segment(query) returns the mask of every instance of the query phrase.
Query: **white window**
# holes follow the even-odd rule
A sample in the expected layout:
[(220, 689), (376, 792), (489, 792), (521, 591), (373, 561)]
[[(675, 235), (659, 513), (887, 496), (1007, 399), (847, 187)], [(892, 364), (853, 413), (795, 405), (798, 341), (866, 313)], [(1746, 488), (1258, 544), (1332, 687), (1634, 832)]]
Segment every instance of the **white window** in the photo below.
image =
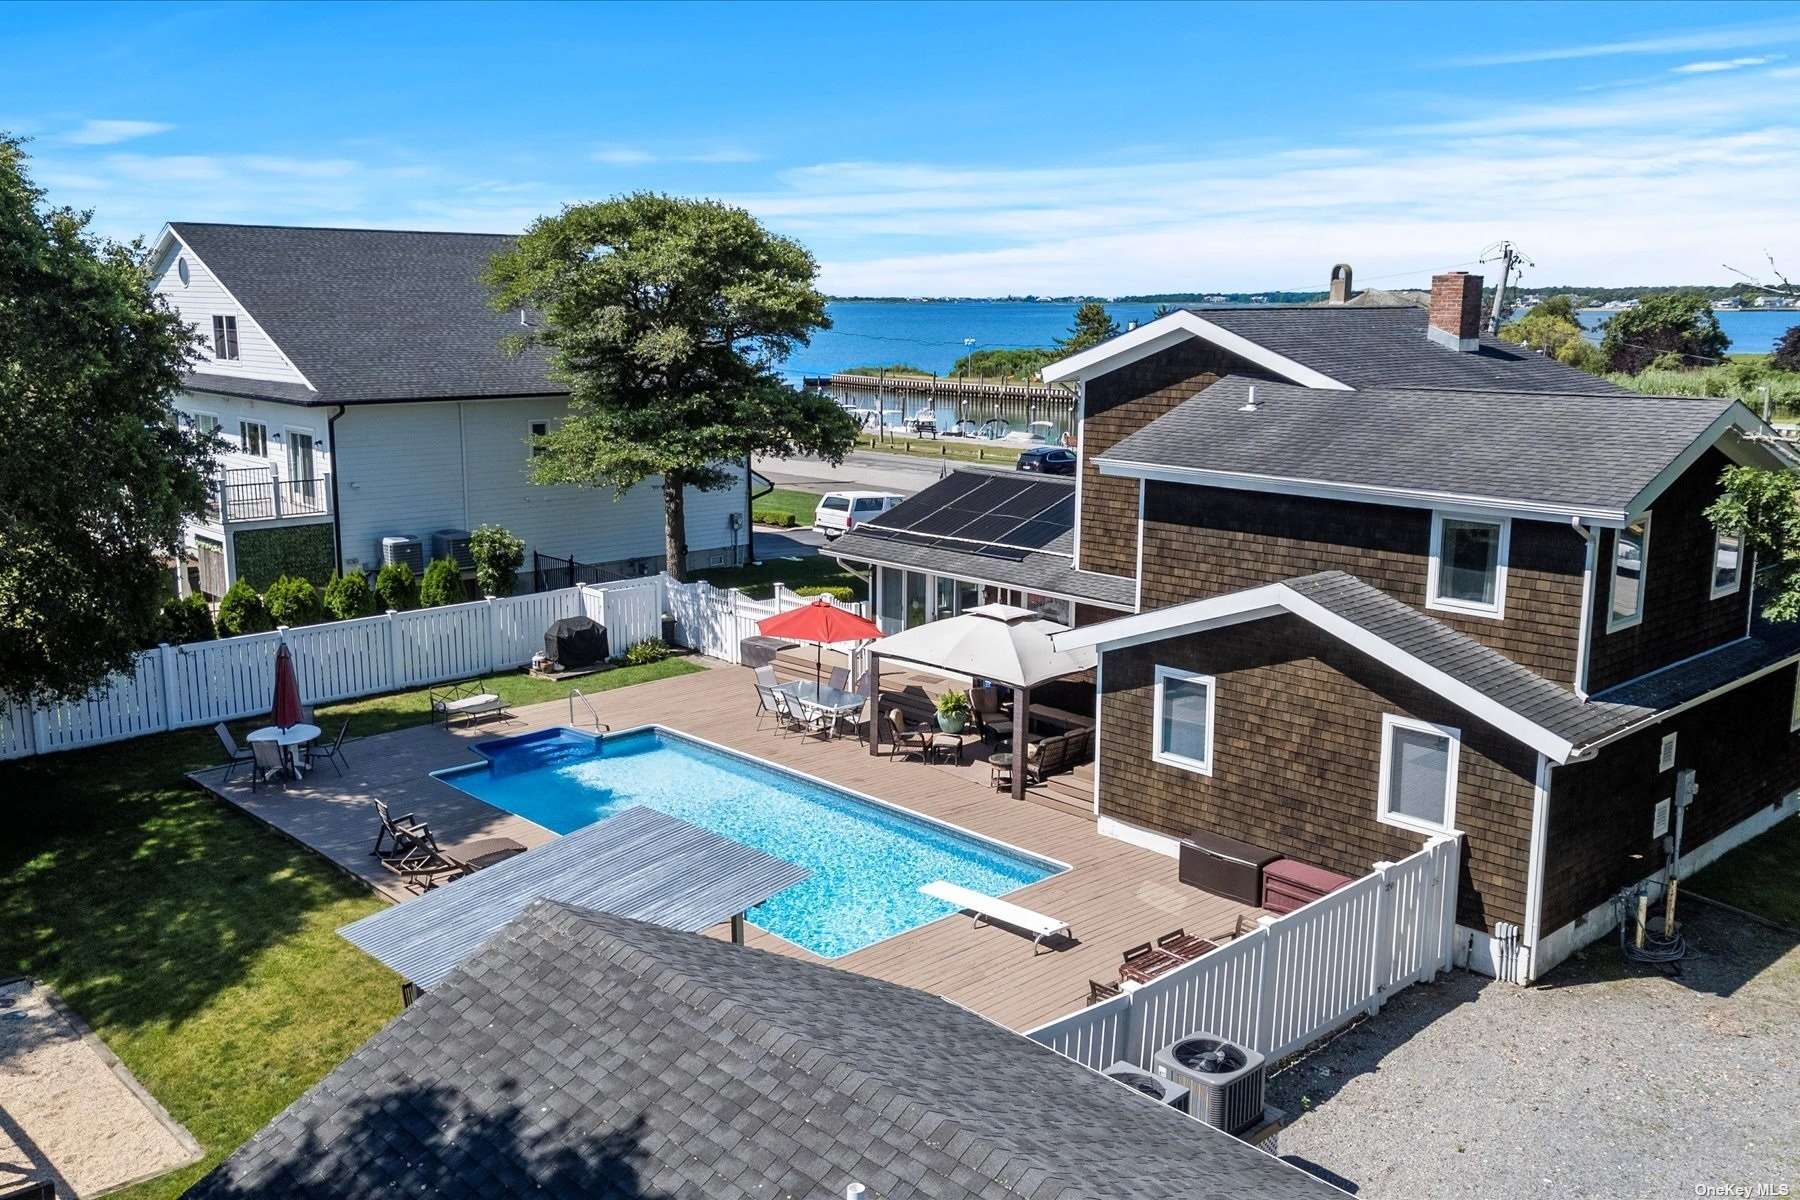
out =
[(1154, 724), (1154, 760), (1207, 775), (1212, 774), (1212, 740), (1215, 684), (1214, 678), (1160, 665), (1155, 669)]
[(1028, 592), (1025, 596), (1025, 607), (1035, 612), (1042, 618), (1069, 626), (1073, 626), (1073, 603), (1067, 599), (1047, 596)]
[(239, 356), (237, 326), (235, 316), (214, 315), (212, 319), (213, 323), (213, 350), (214, 358), (220, 360), (237, 360)]
[(266, 458), (268, 438), (266, 424), (243, 419), (240, 423), (240, 446), (243, 454)]
[(1612, 566), (1608, 620), (1607, 627), (1609, 632), (1634, 626), (1642, 620), (1651, 514), (1647, 513), (1615, 533), (1615, 554)]
[(531, 458), (541, 457), (547, 450), (538, 440), (548, 435), (551, 429), (551, 423), (547, 420), (534, 420), (529, 423), (530, 453)]
[(192, 428), (205, 436), (215, 436), (221, 428), (220, 418), (215, 414), (207, 412), (196, 411), (186, 415), (185, 421)]
[(1383, 745), (1380, 772), (1378, 818), (1382, 822), (1423, 832), (1442, 833), (1454, 828), (1456, 780), (1460, 746), (1459, 730), (1390, 714), (1383, 717)]
[(1715, 549), (1713, 559), (1710, 596), (1715, 599), (1738, 592), (1742, 576), (1742, 536), (1719, 531), (1715, 535)]
[(1498, 618), (1503, 616), (1507, 560), (1510, 540), (1510, 521), (1458, 516), (1453, 514), (1433, 513), (1432, 544), (1428, 576), (1427, 605), (1431, 608)]

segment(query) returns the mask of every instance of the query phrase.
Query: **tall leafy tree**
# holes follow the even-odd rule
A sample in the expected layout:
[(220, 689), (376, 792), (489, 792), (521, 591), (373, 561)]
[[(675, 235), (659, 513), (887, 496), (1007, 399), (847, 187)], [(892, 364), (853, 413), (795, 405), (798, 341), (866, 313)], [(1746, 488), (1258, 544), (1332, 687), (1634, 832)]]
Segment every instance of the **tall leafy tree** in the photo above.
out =
[(781, 381), (773, 368), (816, 330), (830, 327), (813, 257), (799, 242), (769, 233), (747, 212), (721, 203), (639, 193), (603, 202), (574, 206), (534, 222), (512, 251), (496, 256), (487, 274), (497, 309), (536, 311), (536, 323), (512, 340), (515, 347), (544, 345), (571, 393), (569, 418), (541, 440), (531, 469), (536, 482), (609, 487), (620, 493), (654, 477), (662, 488), (667, 569), (684, 579), (687, 551), (683, 489), (715, 490), (734, 484), (736, 468), (753, 454), (815, 454), (835, 463), (854, 446), (856, 423), (826, 396), (793, 390)]
[(1075, 315), (1068, 337), (1057, 343), (1057, 349), (1065, 355), (1077, 353), (1107, 340), (1119, 334), (1120, 330), (1100, 301), (1089, 301), (1081, 304)]
[(1790, 472), (1735, 465), (1723, 471), (1721, 496), (1706, 510), (1706, 516), (1718, 530), (1742, 537), (1743, 552), (1755, 554), (1760, 576), (1762, 567), (1773, 567), (1772, 578), (1757, 580), (1757, 594), (1762, 602), (1762, 614), (1770, 620), (1784, 622), (1800, 618), (1800, 494), (1796, 493), (1797, 477)]
[(90, 234), (88, 214), (51, 206), (29, 177), (20, 141), (0, 134), (0, 556), (0, 691), (18, 699), (76, 698), (131, 662), (131, 653), (155, 635), (169, 556), (178, 550), (183, 517), (203, 512), (212, 439), (178, 428), (171, 402), (192, 355), (192, 332), (149, 288), (143, 244), (119, 245)]
[(1691, 367), (1706, 367), (1722, 357), (1729, 342), (1704, 294), (1696, 292), (1660, 293), (1643, 298), (1638, 307), (1620, 312), (1607, 320), (1600, 349), (1607, 359), (1607, 370), (1636, 374), (1664, 354), (1674, 354)]

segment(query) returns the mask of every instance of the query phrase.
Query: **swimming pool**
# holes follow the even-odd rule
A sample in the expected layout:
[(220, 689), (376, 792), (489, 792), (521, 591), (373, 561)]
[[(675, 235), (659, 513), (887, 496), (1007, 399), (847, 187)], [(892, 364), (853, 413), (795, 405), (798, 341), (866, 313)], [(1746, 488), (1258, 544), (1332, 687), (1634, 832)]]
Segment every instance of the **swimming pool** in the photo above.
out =
[(592, 823), (634, 804), (646, 805), (812, 870), (811, 878), (782, 892), (749, 913), (754, 924), (825, 958), (836, 958), (956, 911), (951, 904), (918, 894), (919, 885), (941, 879), (997, 896), (1067, 870), (1066, 866), (657, 726), (597, 736), (572, 729), (552, 729), (479, 743), (474, 748), (488, 761), (433, 773), (458, 789), (561, 834)]

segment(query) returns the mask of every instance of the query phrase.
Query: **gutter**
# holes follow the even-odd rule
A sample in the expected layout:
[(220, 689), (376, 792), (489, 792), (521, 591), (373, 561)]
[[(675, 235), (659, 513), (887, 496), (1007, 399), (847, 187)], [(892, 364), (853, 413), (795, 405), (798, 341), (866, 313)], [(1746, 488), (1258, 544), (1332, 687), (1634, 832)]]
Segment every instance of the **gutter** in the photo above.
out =
[(335, 429), (336, 421), (347, 412), (344, 404), (336, 405), (336, 411), (328, 419), (329, 459), (331, 470), (331, 494), (333, 539), (334, 543), (335, 572), (341, 573), (343, 566), (341, 535), (341, 509), (339, 497), (339, 477), (337, 455), (337, 435)]

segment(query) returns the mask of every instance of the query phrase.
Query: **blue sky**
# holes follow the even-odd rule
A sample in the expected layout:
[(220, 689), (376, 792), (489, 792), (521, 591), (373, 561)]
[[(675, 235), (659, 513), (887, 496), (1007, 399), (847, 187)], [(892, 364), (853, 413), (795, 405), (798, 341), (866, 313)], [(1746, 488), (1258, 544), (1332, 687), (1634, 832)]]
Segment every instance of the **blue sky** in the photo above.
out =
[(565, 204), (643, 188), (728, 198), (813, 247), (833, 293), (994, 294), (1322, 287), (1330, 262), (1352, 261), (1360, 283), (1411, 286), (1509, 236), (1538, 263), (1529, 279), (1606, 284), (1730, 280), (1723, 263), (1755, 270), (1769, 253), (1800, 271), (1800, 7), (1792, 4), (1414, 5), (924, 5), (668, 6), (204, 5), (8, 5), (0, 52), (0, 128), (29, 136), (35, 174), (54, 200), (95, 209), (97, 227), (113, 235), (151, 234), (168, 218), (510, 231)]

